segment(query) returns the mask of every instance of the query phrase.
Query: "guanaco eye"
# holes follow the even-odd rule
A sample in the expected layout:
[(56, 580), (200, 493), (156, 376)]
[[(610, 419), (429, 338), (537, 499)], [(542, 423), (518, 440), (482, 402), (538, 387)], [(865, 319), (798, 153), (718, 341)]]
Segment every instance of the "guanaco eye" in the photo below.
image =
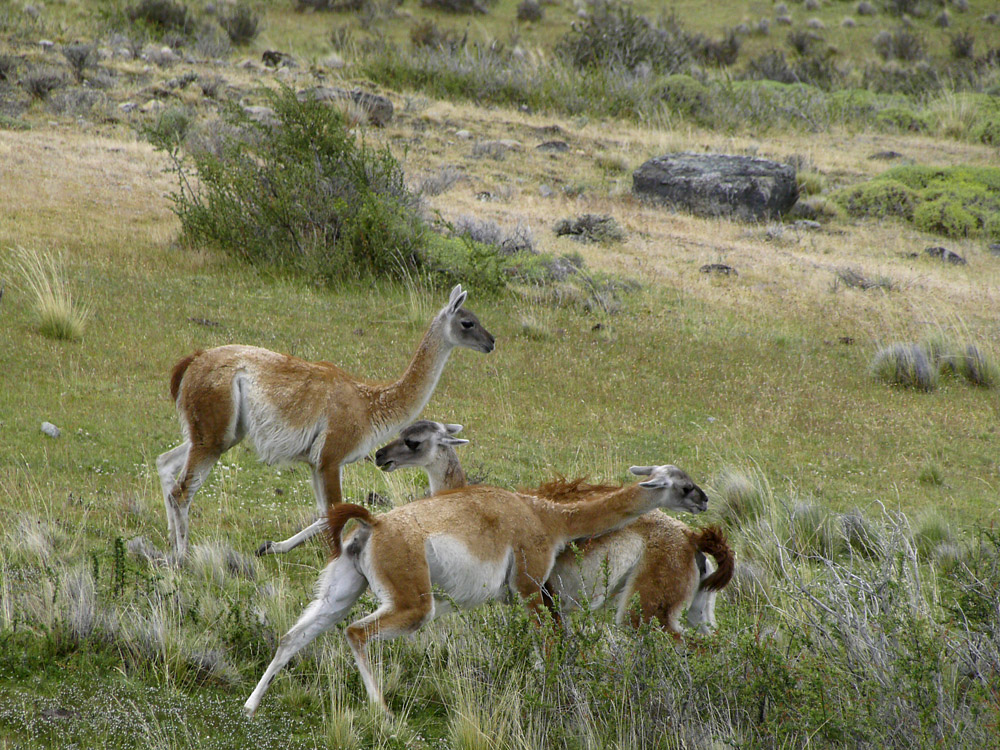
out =
[(470, 329), (474, 326), (474, 322), (472, 321), (465, 320), (461, 322), (462, 327), (466, 329)]
[(412, 451), (415, 452), (420, 448), (420, 442), (412, 439), (408, 439), (404, 441), (407, 448)]

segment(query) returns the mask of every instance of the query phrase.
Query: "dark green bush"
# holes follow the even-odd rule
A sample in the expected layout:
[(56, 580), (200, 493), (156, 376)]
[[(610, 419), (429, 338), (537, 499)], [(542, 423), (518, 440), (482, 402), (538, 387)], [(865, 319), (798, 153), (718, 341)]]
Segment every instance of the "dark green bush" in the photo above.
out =
[(219, 23), (228, 36), (231, 42), (238, 45), (246, 44), (256, 38), (260, 31), (260, 17), (247, 5), (241, 4), (236, 6), (229, 12), (219, 16)]
[(126, 15), (130, 21), (143, 24), (160, 33), (169, 32), (189, 33), (194, 28), (194, 19), (189, 13), (187, 6), (174, 0), (141, 0), (136, 4), (127, 8)]
[(556, 48), (557, 54), (577, 69), (608, 67), (624, 68), (631, 71), (641, 64), (648, 65), (651, 71), (666, 73), (684, 72), (692, 63), (695, 51), (701, 40), (683, 30), (674, 16), (667, 16), (656, 22), (636, 12), (630, 4), (598, 0), (591, 7), (587, 17), (573, 24), (571, 31), (560, 39)]
[(178, 191), (172, 197), (187, 241), (208, 243), (253, 264), (264, 264), (305, 272), (329, 279), (404, 275), (418, 267), (426, 230), (413, 210), (414, 199), (404, 186), (402, 169), (388, 150), (374, 150), (357, 141), (345, 126), (340, 112), (313, 100), (299, 101), (289, 88), (264, 94), (274, 113), (274, 124), (256, 121), (234, 104), (225, 111), (225, 119), (237, 135), (225, 137), (216, 153), (206, 150), (190, 155), (197, 173), (198, 187), (194, 187), (168, 128), (151, 134), (153, 142), (173, 155), (180, 182)]

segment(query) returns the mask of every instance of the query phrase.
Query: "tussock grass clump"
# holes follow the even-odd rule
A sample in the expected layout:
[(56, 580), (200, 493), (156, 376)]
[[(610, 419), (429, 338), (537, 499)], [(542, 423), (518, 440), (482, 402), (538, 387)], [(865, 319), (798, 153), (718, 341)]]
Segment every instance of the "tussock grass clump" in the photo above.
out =
[(882, 551), (883, 541), (880, 529), (874, 524), (869, 521), (860, 509), (854, 509), (840, 516), (842, 534), (850, 550), (855, 553), (870, 557), (876, 557)]
[(69, 66), (71, 71), (78, 82), (83, 82), (85, 71), (94, 65), (96, 56), (96, 49), (93, 44), (75, 43), (63, 47), (61, 51)]
[(32, 297), (39, 330), (44, 336), (55, 339), (75, 341), (82, 338), (90, 313), (89, 308), (75, 304), (66, 279), (62, 258), (53, 255), (46, 255), (33, 249), (15, 248), (12, 257), (12, 266), (21, 278), (25, 289)]
[(35, 68), (22, 77), (21, 84), (25, 91), (36, 99), (46, 99), (52, 91), (66, 84), (65, 78), (56, 69), (46, 68)]
[(727, 469), (714, 483), (714, 489), (719, 498), (716, 505), (718, 517), (729, 527), (735, 529), (766, 514), (770, 509), (772, 502), (770, 488), (759, 474), (750, 475), (736, 469)]
[(931, 512), (922, 516), (917, 523), (913, 533), (913, 537), (916, 548), (921, 557), (926, 560), (933, 558), (935, 550), (942, 544), (954, 544), (956, 540), (951, 526), (941, 514)]
[(992, 356), (975, 344), (968, 344), (958, 359), (958, 372), (974, 385), (986, 388), (994, 388), (1000, 385), (1000, 367)]
[(873, 359), (870, 370), (874, 378), (882, 383), (914, 388), (925, 391), (933, 390), (937, 385), (939, 371), (920, 345), (903, 343), (895, 343), (879, 350)]
[(799, 500), (792, 508), (788, 525), (789, 545), (797, 554), (806, 556), (817, 555), (829, 558), (837, 557), (843, 550), (844, 537), (841, 535), (837, 518), (817, 503)]
[(884, 60), (898, 60), (910, 62), (926, 58), (926, 45), (923, 38), (903, 26), (892, 31), (882, 31), (873, 38), (872, 43), (875, 50)]

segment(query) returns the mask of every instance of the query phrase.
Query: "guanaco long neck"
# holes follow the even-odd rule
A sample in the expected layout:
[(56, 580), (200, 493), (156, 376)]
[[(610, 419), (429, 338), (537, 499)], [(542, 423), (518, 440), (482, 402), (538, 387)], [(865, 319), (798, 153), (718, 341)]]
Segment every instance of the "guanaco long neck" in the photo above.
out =
[(444, 321), (438, 316), (431, 323), (416, 350), (406, 370), (398, 380), (379, 389), (374, 405), (380, 422), (387, 425), (403, 425), (413, 421), (426, 405), (432, 395), (453, 347), (444, 338)]
[(459, 489), (467, 485), (466, 475), (461, 467), (456, 450), (449, 446), (441, 446), (436, 453), (434, 461), (423, 468), (429, 478), (429, 489), (431, 495), (443, 490)]
[(556, 536), (568, 540), (585, 538), (603, 534), (622, 526), (657, 507), (650, 492), (634, 484), (611, 492), (600, 498), (563, 503), (554, 503), (543, 500), (536, 503), (536, 509), (545, 519)]

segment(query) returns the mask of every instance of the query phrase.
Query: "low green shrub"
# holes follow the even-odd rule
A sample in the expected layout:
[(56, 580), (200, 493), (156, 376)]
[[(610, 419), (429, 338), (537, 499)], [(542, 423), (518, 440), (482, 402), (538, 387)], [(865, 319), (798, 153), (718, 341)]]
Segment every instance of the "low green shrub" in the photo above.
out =
[(665, 79), (657, 91), (658, 97), (665, 101), (672, 111), (697, 120), (701, 120), (710, 116), (711, 102), (711, 92), (707, 86), (689, 75), (683, 74), (672, 74)]
[(879, 218), (892, 215), (911, 221), (923, 231), (956, 238), (984, 236), (992, 240), (1000, 240), (1000, 169), (993, 167), (977, 167), (961, 166), (944, 168), (910, 165), (891, 169), (872, 180), (840, 191), (833, 196), (853, 216)]
[(876, 122), (880, 128), (902, 132), (927, 132), (930, 127), (929, 119), (924, 115), (918, 114), (905, 107), (889, 107), (878, 112), (875, 117)]
[(833, 196), (847, 211), (849, 215), (859, 217), (883, 218), (893, 216), (912, 220), (916, 200), (913, 191), (899, 181), (888, 179), (881, 179), (865, 183), (841, 191)]
[(224, 119), (234, 133), (223, 138), (217, 151), (198, 150), (189, 157), (197, 174), (197, 188), (191, 180), (190, 167), (179, 155), (176, 129), (168, 123), (149, 132), (152, 142), (172, 156), (180, 187), (172, 197), (187, 242), (206, 242), (248, 262), (302, 271), (330, 280), (373, 275), (402, 276), (417, 268), (426, 230), (414, 210), (415, 198), (405, 189), (401, 167), (388, 150), (374, 150), (357, 141), (345, 126), (341, 112), (309, 98), (300, 102), (291, 89), (263, 94), (274, 113), (274, 123), (256, 121), (236, 104), (225, 108)]

